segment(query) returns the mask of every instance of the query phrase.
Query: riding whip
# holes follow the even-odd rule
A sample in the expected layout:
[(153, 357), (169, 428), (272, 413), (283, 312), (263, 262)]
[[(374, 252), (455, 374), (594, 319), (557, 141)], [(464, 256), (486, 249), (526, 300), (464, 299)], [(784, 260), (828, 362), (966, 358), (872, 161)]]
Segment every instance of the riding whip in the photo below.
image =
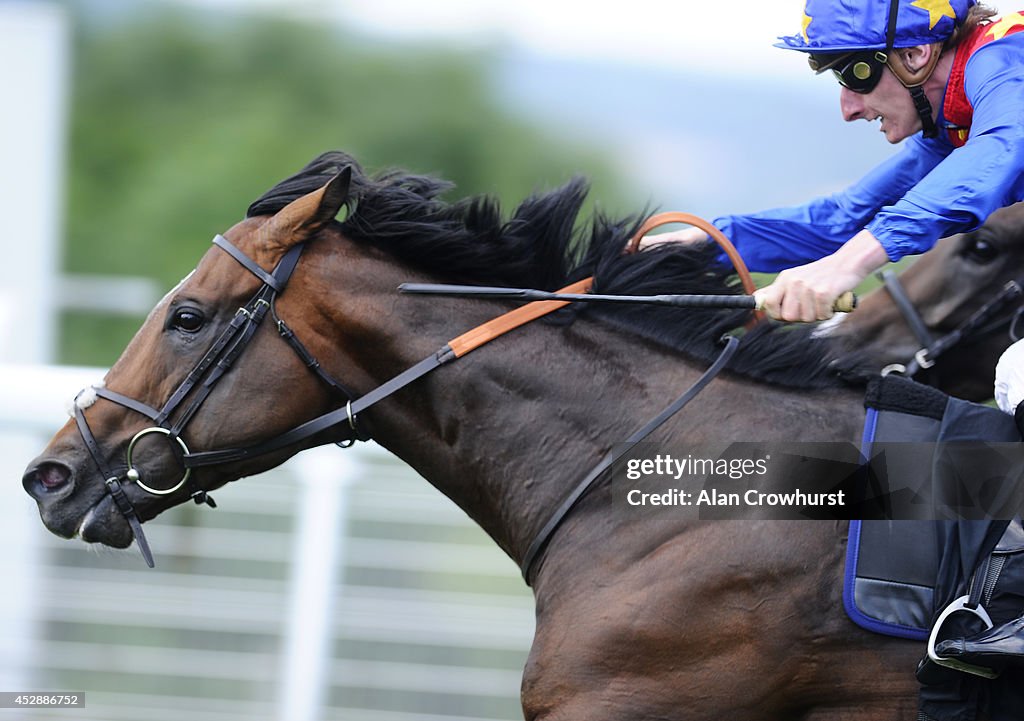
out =
[[(717, 309), (742, 309), (763, 310), (763, 302), (754, 295), (681, 294), (657, 295), (607, 295), (584, 293), (563, 293), (543, 291), (534, 289), (438, 284), (403, 283), (398, 288), (401, 293), (517, 300), (528, 301), (555, 301), (639, 304), (692, 308)], [(832, 309), (838, 312), (850, 312), (857, 306), (857, 297), (851, 292), (846, 292), (837, 298)]]

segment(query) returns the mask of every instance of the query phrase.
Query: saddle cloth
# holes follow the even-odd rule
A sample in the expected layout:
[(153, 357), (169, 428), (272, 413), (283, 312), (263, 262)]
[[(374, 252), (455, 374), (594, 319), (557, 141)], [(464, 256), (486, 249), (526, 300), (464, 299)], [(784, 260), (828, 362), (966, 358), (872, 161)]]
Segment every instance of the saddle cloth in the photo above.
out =
[[(1006, 523), (986, 521), (853, 520), (850, 525), (844, 581), (843, 598), (847, 614), (857, 625), (877, 633), (926, 641), (938, 606), (947, 603), (935, 593), (941, 577), (959, 566), (961, 576), (970, 577), (982, 556), (991, 552)], [(907, 442), (934, 443), (963, 440), (1018, 442), (1022, 440), (1012, 417), (994, 408), (953, 398), (937, 390), (891, 374), (871, 381), (864, 401), (867, 411), (862, 447), (863, 457), (871, 458), (873, 444), (884, 442)], [(933, 467), (917, 462), (900, 465), (898, 458), (889, 458), (888, 472), (920, 477), (921, 487), (930, 482)], [(1018, 518), (1000, 546), (1000, 551), (1021, 544), (1022, 529)], [(951, 548), (959, 551), (960, 559), (942, 558)]]

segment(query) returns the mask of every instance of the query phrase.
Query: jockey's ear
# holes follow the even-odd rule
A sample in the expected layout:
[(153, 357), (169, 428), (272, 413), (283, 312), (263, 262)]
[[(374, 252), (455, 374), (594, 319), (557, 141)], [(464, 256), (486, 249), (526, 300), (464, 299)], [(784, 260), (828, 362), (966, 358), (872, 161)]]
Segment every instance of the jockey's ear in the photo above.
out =
[(895, 58), (890, 57), (889, 66), (892, 71), (903, 84), (907, 86), (919, 85), (927, 80), (934, 70), (942, 54), (943, 47), (942, 43), (929, 44), (897, 49), (893, 51)]
[(261, 229), (261, 233), (268, 244), (285, 248), (306, 240), (329, 224), (337, 215), (347, 199), (352, 175), (352, 167), (346, 167), (321, 188), (295, 200), (283, 208), (268, 221)]

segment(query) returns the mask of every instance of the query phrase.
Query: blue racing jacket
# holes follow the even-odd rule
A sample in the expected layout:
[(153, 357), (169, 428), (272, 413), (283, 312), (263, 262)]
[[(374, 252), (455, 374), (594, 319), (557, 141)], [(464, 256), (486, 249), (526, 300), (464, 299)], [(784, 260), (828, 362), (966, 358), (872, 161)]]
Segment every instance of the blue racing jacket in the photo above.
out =
[[(963, 91), (973, 111), (966, 142), (956, 143), (954, 133), (941, 130), (954, 125), (939, 111), (939, 137), (926, 140), (920, 133), (906, 140), (900, 152), (879, 165), (847, 190), (799, 206), (717, 218), (713, 223), (734, 243), (752, 271), (773, 272), (813, 261), (831, 254), (863, 228), (868, 229), (880, 241), (892, 261), (930, 249), (942, 237), (976, 228), (995, 210), (1024, 199), (1024, 31), (1024, 14), (1013, 14), (1001, 21), (978, 29), (992, 34), (992, 27), (1005, 27), (1000, 35), (973, 50), (963, 67)], [(957, 92), (953, 72), (945, 93)]]

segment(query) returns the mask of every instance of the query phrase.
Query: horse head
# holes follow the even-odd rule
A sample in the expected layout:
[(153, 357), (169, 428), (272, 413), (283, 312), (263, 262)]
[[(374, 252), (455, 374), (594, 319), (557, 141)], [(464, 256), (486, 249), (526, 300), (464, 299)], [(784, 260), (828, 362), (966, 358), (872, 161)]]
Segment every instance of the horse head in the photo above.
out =
[[(249, 217), (218, 237), (194, 270), (159, 302), (101, 383), (80, 393), (74, 400), (72, 418), (29, 466), (22, 485), (36, 499), (44, 525), (57, 535), (126, 548), (140, 532), (128, 523), (133, 514), (143, 521), (189, 499), (213, 504), (207, 493), (229, 481), (273, 467), (304, 447), (300, 444), (263, 453), (237, 453), (211, 467), (193, 467), (192, 439), (202, 439), (203, 448), (242, 449), (285, 431), (339, 403), (338, 393), (324, 395), (322, 374), (309, 372), (311, 354), (320, 350), (316, 315), (303, 312), (322, 289), (313, 263), (304, 263), (290, 292), (284, 293), (300, 254), (336, 216), (347, 199), (351, 170), (343, 170), (321, 188), (292, 201), (274, 215)], [(281, 340), (297, 333), (310, 346), (300, 351)], [(288, 389), (267, 401), (268, 388)]]
[[(996, 298), (1009, 281), (1021, 282), (1021, 269), (1024, 265), (1024, 203), (997, 210), (979, 229), (943, 239), (898, 276), (909, 302), (917, 309), (929, 336), (937, 340), (960, 328), (975, 314)], [(915, 378), (936, 386), (949, 394), (981, 402), (992, 397), (995, 364), (1001, 354), (1013, 340), (1009, 330), (1020, 304), (1020, 300), (1008, 305), (961, 337), (934, 360), (935, 365), (922, 370)], [(862, 298), (858, 308), (830, 330), (830, 334), (876, 364), (878, 370), (891, 364), (908, 364), (923, 346), (888, 290), (881, 288)]]

